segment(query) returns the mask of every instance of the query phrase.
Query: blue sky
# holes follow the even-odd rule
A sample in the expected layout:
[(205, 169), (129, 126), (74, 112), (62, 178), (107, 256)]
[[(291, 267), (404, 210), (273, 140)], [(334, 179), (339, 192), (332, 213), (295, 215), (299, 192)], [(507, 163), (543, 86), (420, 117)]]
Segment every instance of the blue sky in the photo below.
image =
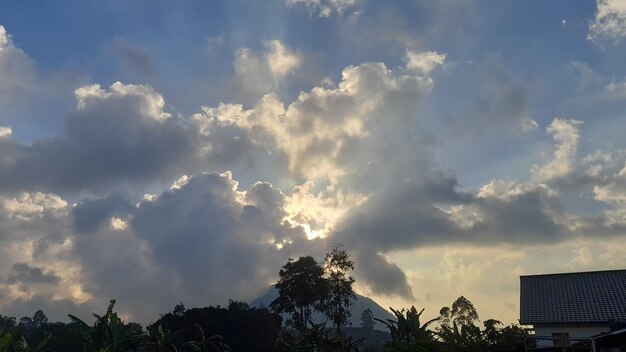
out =
[(0, 3), (0, 312), (24, 316), (40, 308), (59, 320), (68, 312), (95, 312), (114, 296), (127, 318), (147, 322), (182, 300), (188, 306), (226, 303), (227, 299), (253, 299), (272, 283), (287, 258), (311, 253), (321, 258), (334, 243), (343, 243), (356, 261), (357, 290), (389, 306), (425, 306), (432, 316), (462, 293), (476, 304), (484, 318), (497, 317), (507, 322), (516, 321), (519, 274), (624, 268), (626, 251), (621, 244), (626, 233), (626, 113), (626, 2), (619, 0), (530, 2), (321, 0), (213, 1), (97, 1), (29, 2), (8, 0)]

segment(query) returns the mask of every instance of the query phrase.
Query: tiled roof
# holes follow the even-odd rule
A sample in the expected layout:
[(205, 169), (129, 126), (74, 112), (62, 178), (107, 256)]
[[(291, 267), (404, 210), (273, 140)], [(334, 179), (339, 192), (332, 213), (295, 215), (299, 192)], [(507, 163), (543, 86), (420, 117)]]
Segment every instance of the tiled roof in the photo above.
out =
[(626, 321), (626, 270), (603, 271), (555, 274), (524, 276), (520, 276), (520, 324), (529, 325), (544, 323), (604, 323), (614, 321)]

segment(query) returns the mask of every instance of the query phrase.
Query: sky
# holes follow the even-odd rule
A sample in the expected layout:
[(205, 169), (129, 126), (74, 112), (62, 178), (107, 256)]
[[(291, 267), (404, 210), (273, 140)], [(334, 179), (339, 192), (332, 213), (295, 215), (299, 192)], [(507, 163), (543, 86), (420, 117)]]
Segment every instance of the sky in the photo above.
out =
[(481, 317), (513, 322), (519, 318), (519, 275), (626, 268), (626, 44), (626, 0), (571, 1), (393, 0), (191, 0), (168, 2), (114, 0), (61, 2), (5, 0), (0, 3), (0, 314), (21, 317), (43, 309), (50, 319), (66, 321), (68, 313), (88, 318), (115, 298), (123, 318), (148, 324), (182, 301), (188, 308), (227, 304), (228, 300), (251, 300), (263, 294), (287, 259), (309, 254), (319, 258), (340, 242), (355, 261), (356, 290), (389, 308), (424, 307), (431, 318), (462, 294), (474, 303)]

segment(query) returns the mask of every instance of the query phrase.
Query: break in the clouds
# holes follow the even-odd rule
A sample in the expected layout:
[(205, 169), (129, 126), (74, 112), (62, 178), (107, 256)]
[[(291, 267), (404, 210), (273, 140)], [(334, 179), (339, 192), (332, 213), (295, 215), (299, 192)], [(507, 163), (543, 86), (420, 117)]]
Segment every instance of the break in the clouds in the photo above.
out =
[[(266, 12), (238, 3), (155, 7), (149, 17), (138, 4), (101, 3), (101, 8), (133, 21), (99, 23), (100, 12), (85, 6), (84, 16), (71, 16), (66, 4), (53, 5), (61, 18), (83, 28), (84, 21), (98, 23), (77, 40), (50, 45), (48, 34), (68, 38), (67, 27), (20, 24), (29, 12), (13, 3), (0, 5), (0, 179), (0, 312), (24, 316), (42, 308), (52, 319), (99, 310), (115, 297), (124, 316), (146, 323), (182, 301), (190, 307), (257, 298), (277, 277), (278, 270), (288, 259), (309, 253), (319, 258), (336, 243), (342, 243), (356, 261), (357, 289), (386, 305), (398, 307), (414, 304), (425, 307), (433, 314), (462, 294), (490, 314), (514, 322), (518, 274), (624, 267), (626, 255), (618, 244), (626, 233), (626, 146), (623, 141), (624, 81), (623, 6), (621, 1), (600, 1), (592, 6), (565, 6), (566, 13), (539, 12), (532, 3), (486, 5), (471, 1), (447, 7), (424, 1), (386, 3), (385, 8), (372, 1), (273, 1)], [(533, 23), (507, 21), (508, 16), (533, 12)], [(607, 39), (613, 43), (606, 49), (596, 44)]]

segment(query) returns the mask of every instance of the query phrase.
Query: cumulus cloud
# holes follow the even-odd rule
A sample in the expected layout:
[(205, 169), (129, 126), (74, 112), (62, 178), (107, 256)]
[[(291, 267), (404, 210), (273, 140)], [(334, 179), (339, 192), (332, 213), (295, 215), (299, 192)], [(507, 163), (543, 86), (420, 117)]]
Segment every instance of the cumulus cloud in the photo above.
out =
[(411, 70), (415, 70), (423, 73), (424, 74), (430, 74), (435, 67), (444, 63), (446, 55), (433, 51), (418, 53), (413, 51), (407, 50), (406, 55), (406, 65), (407, 69)]
[(384, 137), (382, 132), (395, 133), (389, 126), (391, 122), (410, 124), (416, 104), (416, 99), (429, 92), (432, 86), (430, 78), (420, 75), (403, 75), (391, 70), (381, 63), (367, 63), (357, 66), (350, 66), (343, 70), (341, 81), (336, 88), (317, 87), (308, 92), (302, 92), (294, 102), (286, 106), (274, 95), (266, 95), (251, 110), (245, 110), (241, 105), (223, 104), (215, 108), (204, 107), (204, 114), (196, 117), (212, 121), (216, 120), (220, 126), (234, 125), (248, 131), (248, 136), (257, 144), (265, 145), (270, 150), (277, 149), (287, 155), (289, 162), (289, 170), (293, 175), (314, 178), (328, 176), (338, 176), (346, 173), (350, 163), (355, 164), (367, 162), (371, 155), (367, 149), (372, 144), (360, 144), (359, 140), (371, 140)]
[(617, 203), (626, 206), (626, 162), (625, 166), (617, 173), (609, 175), (602, 180), (603, 182), (599, 183), (594, 186), (594, 190), (595, 198), (600, 201), (610, 203)]
[(7, 138), (11, 136), (12, 134), (12, 128), (10, 127), (4, 126), (0, 126), (0, 138)]
[(319, 12), (319, 17), (327, 17), (331, 16), (335, 12), (341, 14), (347, 9), (356, 5), (360, 3), (360, 0), (286, 0), (287, 5), (301, 4), (305, 4), (309, 8)]
[(32, 267), (26, 263), (15, 263), (12, 267), (11, 273), (10, 273), (5, 281), (9, 284), (24, 283), (35, 283), (54, 284), (58, 283), (60, 279), (55, 273), (51, 272), (44, 272), (43, 268), (36, 267)]
[(14, 45), (11, 37), (7, 32), (4, 26), (0, 25), (0, 76), (3, 78), (0, 81), (0, 104), (8, 104), (15, 100), (20, 100), (31, 91), (37, 88), (35, 85), (37, 78), (35, 67), (31, 59), (20, 49)]
[[(16, 140), (9, 126), (0, 129), (0, 308), (32, 307), (83, 312), (102, 308), (110, 298), (120, 298), (122, 311), (145, 323), (182, 300), (190, 306), (225, 303), (227, 299), (251, 299), (275, 280), (279, 268), (289, 258), (309, 253), (321, 257), (331, 243), (343, 242), (357, 261), (358, 283), (374, 294), (412, 298), (420, 294), (411, 280), (416, 276), (395, 260), (396, 252), (453, 245), (482, 247), (547, 245), (582, 239), (590, 233), (603, 238), (625, 234), (624, 153), (602, 151), (577, 159), (581, 121), (554, 118), (543, 137), (555, 143), (546, 149), (548, 160), (529, 170), (529, 180), (505, 180), (496, 178), (473, 189), (437, 162), (437, 146), (443, 141), (428, 132), (422, 104), (435, 86), (431, 74), (446, 61), (444, 53), (407, 51), (403, 67), (392, 67), (377, 61), (344, 67), (339, 78), (299, 93), (292, 101), (279, 94), (289, 78), (304, 65), (304, 55), (279, 40), (267, 41), (260, 52), (245, 47), (235, 53), (235, 78), (245, 94), (243, 104), (216, 104), (186, 118), (166, 109), (165, 98), (148, 85), (114, 83), (109, 87), (83, 85), (75, 90), (75, 105), (60, 134), (26, 143)], [(464, 133), (495, 126), (529, 133), (540, 126), (529, 114), (527, 86), (512, 79), (503, 69), (488, 68), (482, 91), (489, 99), (475, 98), (457, 128)], [(446, 285), (465, 277), (477, 277), (499, 263), (512, 267), (506, 257), (491, 261), (456, 261), (452, 251), (438, 262), (439, 270), (447, 272)], [(606, 207), (592, 215), (571, 212), (564, 197), (584, 191), (590, 200)], [(357, 1), (287, 1), (290, 5), (304, 2), (324, 16), (345, 11)], [(568, 261), (577, 267), (603, 262), (593, 251), (568, 249)], [(125, 46), (120, 53), (131, 65), (144, 63), (142, 52)], [(2, 28), (0, 61), (8, 51), (19, 54)], [(624, 254), (614, 250), (605, 260), (619, 263)], [(621, 94), (620, 83), (606, 90)]]
[(52, 190), (56, 192), (75, 191), (90, 187), (110, 185), (115, 181), (157, 179), (167, 173), (182, 168), (187, 161), (197, 156), (194, 147), (197, 136), (195, 130), (186, 128), (181, 122), (163, 110), (164, 99), (150, 87), (139, 85), (127, 85), (117, 82), (107, 90), (101, 89), (99, 85), (86, 86), (76, 89), (77, 110), (66, 119), (64, 134), (51, 138), (39, 139), (28, 145), (4, 138), (0, 142), (0, 147), (4, 154), (4, 162), (0, 162), (2, 173), (0, 177), (0, 189)]
[(594, 21), (590, 25), (588, 38), (595, 41), (601, 39), (609, 39), (617, 42), (626, 37), (626, 3), (622, 0), (597, 0), (597, 10)]
[(303, 59), (303, 55), (295, 51), (279, 40), (275, 39), (264, 43), (265, 52), (255, 53), (251, 48), (240, 48), (235, 54), (234, 68), (235, 70), (235, 80), (240, 91), (241, 98), (249, 101), (257, 99), (261, 96), (266, 93), (276, 92), (282, 85), (285, 78), (292, 74), (302, 65)]
[(554, 157), (551, 161), (544, 165), (533, 168), (534, 176), (540, 180), (548, 180), (567, 176), (574, 169), (574, 160), (576, 153), (580, 136), (578, 126), (582, 124), (582, 121), (573, 119), (563, 119), (555, 118), (546, 130), (553, 137), (557, 144), (554, 153)]
[[(303, 226), (287, 221), (285, 206), (286, 195), (270, 184), (259, 182), (242, 191), (230, 173), (195, 174), (177, 187), (165, 190), (152, 200), (143, 200), (136, 205), (117, 196), (82, 201), (70, 208), (64, 200), (53, 194), (26, 194), (14, 199), (4, 199), (5, 207), (0, 209), (0, 291), (0, 307), (6, 308), (19, 300), (19, 308), (33, 310), (58, 305), (69, 309), (64, 313), (97, 310), (111, 298), (123, 298), (121, 311), (144, 323), (157, 318), (156, 313), (165, 311), (181, 300), (190, 305), (204, 305), (208, 296), (211, 303), (225, 303), (230, 299), (250, 299), (264, 290), (274, 281), (279, 268), (289, 258), (311, 252), (322, 253), (325, 245), (309, 244)], [(53, 308), (51, 317), (58, 320), (64, 318), (53, 314), (59, 310)]]
[[(178, 187), (163, 191), (154, 201), (144, 201), (125, 213), (126, 226), (113, 229), (105, 222), (100, 224), (92, 235), (76, 237), (75, 255), (79, 258), (88, 283), (87, 289), (100, 297), (125, 297), (128, 304), (137, 304), (145, 308), (133, 310), (141, 320), (156, 318), (150, 314), (167, 309), (181, 300), (190, 305), (205, 305), (207, 297), (214, 303), (225, 303), (229, 299), (251, 299), (269, 286), (275, 278), (276, 272), (289, 257), (303, 254), (306, 235), (302, 227), (287, 222), (284, 209), (285, 195), (269, 183), (257, 183), (246, 190), (240, 190), (238, 184), (229, 173), (196, 174)], [(89, 205), (87, 212), (104, 213), (95, 205)], [(154, 294), (155, 289), (163, 294)], [(101, 203), (106, 209), (109, 204)]]

